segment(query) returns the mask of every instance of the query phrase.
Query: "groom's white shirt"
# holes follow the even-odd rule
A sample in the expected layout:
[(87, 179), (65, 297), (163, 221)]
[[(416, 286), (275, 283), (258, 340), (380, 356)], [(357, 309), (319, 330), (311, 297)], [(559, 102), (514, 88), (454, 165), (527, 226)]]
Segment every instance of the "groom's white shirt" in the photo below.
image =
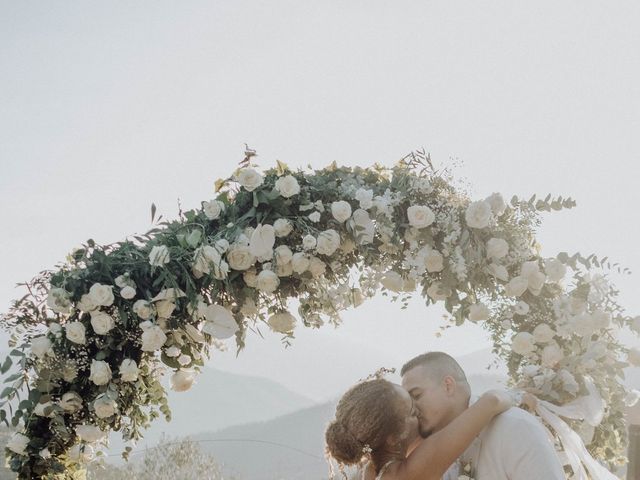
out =
[[(475, 480), (566, 480), (559, 458), (547, 433), (540, 420), (522, 409), (514, 407), (499, 415), (483, 430), (461, 457), (463, 463), (471, 462), (475, 471)], [(459, 474), (455, 463), (444, 476), (442, 480), (457, 480)]]

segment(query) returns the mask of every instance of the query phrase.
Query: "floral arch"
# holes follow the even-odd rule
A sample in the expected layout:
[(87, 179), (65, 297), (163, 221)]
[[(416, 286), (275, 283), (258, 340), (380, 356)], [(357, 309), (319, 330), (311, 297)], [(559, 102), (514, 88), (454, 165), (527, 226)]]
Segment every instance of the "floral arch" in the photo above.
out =
[[(229, 179), (216, 181), (216, 198), (203, 202), (202, 207), (182, 213), (177, 221), (159, 221), (150, 232), (104, 247), (90, 241), (70, 254), (65, 263), (25, 284), (29, 291), (0, 319), (3, 327), (12, 332), (10, 356), (2, 362), (1, 372), (8, 375), (1, 396), (0, 420), (22, 429), (12, 437), (6, 451), (11, 468), (22, 478), (76, 478), (110, 430), (121, 431), (125, 439), (136, 440), (154, 418), (171, 416), (159, 375), (170, 369), (172, 389), (187, 390), (212, 347), (233, 336), (240, 349), (248, 327), (260, 322), (290, 338), (297, 323), (314, 328), (327, 321), (338, 324), (340, 311), (360, 304), (381, 289), (393, 292), (394, 300), (420, 292), (427, 305), (441, 301), (456, 323), (481, 322), (492, 334), (495, 351), (507, 361), (513, 383), (536, 390), (540, 397), (562, 405), (584, 395), (591, 384), (597, 388), (605, 414), (596, 422), (573, 421), (594, 456), (612, 466), (624, 462), (626, 437), (623, 408), (630, 395), (621, 383), (623, 367), (639, 363), (640, 352), (624, 348), (616, 339), (615, 330), (627, 327), (640, 331), (639, 319), (628, 317), (616, 301), (617, 291), (607, 280), (606, 271), (620, 268), (604, 259), (561, 253), (555, 258), (541, 258), (535, 236), (540, 212), (574, 207), (572, 199), (554, 198), (504, 201), (499, 193), (474, 202), (456, 188), (448, 171), (437, 171), (424, 151), (406, 156), (392, 168), (328, 167), (318, 171), (292, 171), (283, 163), (262, 173), (252, 165), (251, 153)], [(300, 305), (295, 315), (288, 311), (288, 299), (298, 298)]]

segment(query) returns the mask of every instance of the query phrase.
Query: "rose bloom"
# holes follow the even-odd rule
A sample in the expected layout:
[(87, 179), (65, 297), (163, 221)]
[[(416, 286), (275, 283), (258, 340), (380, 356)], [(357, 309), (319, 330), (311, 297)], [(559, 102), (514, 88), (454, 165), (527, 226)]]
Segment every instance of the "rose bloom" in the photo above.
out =
[(273, 227), (274, 225), (275, 235), (280, 238), (288, 236), (292, 232), (293, 226), (289, 220), (283, 218), (279, 218), (274, 222)]
[(487, 257), (494, 259), (499, 259), (505, 257), (508, 253), (509, 249), (509, 245), (504, 239), (498, 238), (491, 238), (487, 243)]
[(431, 225), (435, 220), (435, 215), (433, 211), (427, 206), (417, 205), (412, 206), (408, 207), (407, 211), (407, 215), (410, 225), (415, 228), (419, 229), (424, 228)]
[(310, 260), (309, 270), (314, 278), (318, 278), (324, 274), (326, 270), (326, 264), (320, 259), (318, 257), (312, 256)]
[(163, 346), (167, 339), (167, 338), (160, 326), (154, 325), (144, 330), (142, 334), (142, 344), (141, 349), (144, 351), (154, 351), (158, 350)]
[(485, 199), (490, 205), (492, 211), (497, 218), (504, 214), (507, 206), (501, 194), (499, 193), (494, 193)]
[(175, 372), (171, 377), (171, 387), (174, 391), (179, 392), (186, 391), (190, 389), (195, 382), (195, 371), (186, 369), (182, 369)]
[(491, 205), (486, 201), (477, 201), (471, 203), (468, 207), (465, 213), (465, 218), (467, 225), (471, 228), (481, 229), (487, 227), (492, 217)]
[(318, 235), (316, 251), (320, 254), (330, 256), (337, 250), (340, 245), (340, 236), (334, 229), (330, 229), (322, 232)]
[(122, 381), (131, 382), (137, 381), (139, 373), (139, 370), (136, 363), (134, 359), (124, 359), (121, 364), (119, 369), (120, 377)]
[(559, 282), (564, 279), (567, 271), (567, 267), (558, 259), (549, 259), (545, 261), (544, 268), (546, 273), (548, 277), (551, 282)]
[(92, 360), (90, 371), (90, 375), (89, 379), (96, 385), (105, 385), (109, 383), (112, 377), (112, 373), (109, 364), (104, 361), (96, 360)]
[(111, 316), (104, 312), (95, 310), (91, 312), (91, 325), (95, 333), (99, 335), (105, 335), (115, 327), (115, 321)]
[(529, 283), (527, 279), (521, 276), (517, 276), (510, 280), (505, 287), (506, 295), (514, 297), (518, 297), (522, 295), (527, 289), (529, 285)]
[(534, 338), (533, 335), (527, 332), (519, 332), (513, 337), (512, 342), (512, 351), (517, 354), (525, 356), (531, 353), (535, 350)]
[(50, 355), (53, 354), (52, 345), (51, 341), (45, 336), (41, 336), (34, 338), (31, 342), (31, 351), (36, 357), (40, 359), (44, 359), (46, 355)]
[(148, 320), (152, 315), (154, 310), (153, 305), (149, 302), (145, 300), (137, 300), (133, 305), (132, 309), (134, 313), (144, 320)]
[(66, 325), (66, 338), (71, 342), (83, 345), (86, 343), (85, 331), (85, 327), (81, 322), (75, 321), (76, 322), (71, 322)]
[(273, 226), (268, 224), (263, 225), (259, 224), (254, 230), (251, 235), (249, 247), (252, 254), (259, 259), (270, 259), (273, 254), (273, 249), (275, 242), (275, 230)]
[(219, 218), (221, 214), (224, 210), (225, 206), (223, 202), (216, 200), (212, 200), (208, 201), (202, 202), (202, 205), (205, 216), (210, 220), (214, 220)]
[(258, 289), (266, 293), (272, 293), (278, 288), (279, 284), (279, 279), (276, 273), (272, 271), (268, 270), (262, 270), (258, 275), (256, 279), (256, 285)]
[(403, 290), (404, 282), (401, 276), (398, 272), (390, 271), (385, 273), (380, 282), (386, 289), (395, 292), (400, 292)]
[(242, 271), (248, 269), (255, 264), (255, 256), (252, 254), (249, 246), (236, 243), (233, 243), (227, 252), (227, 260), (230, 267), (234, 270)]
[(292, 175), (287, 175), (277, 179), (275, 183), (275, 189), (280, 193), (283, 198), (289, 198), (300, 193), (300, 187), (298, 182), (296, 178)]
[(359, 203), (360, 208), (367, 210), (373, 206), (373, 191), (361, 188), (359, 188), (356, 192), (354, 197)]
[(296, 318), (288, 312), (283, 312), (272, 315), (269, 319), (268, 323), (271, 329), (276, 332), (284, 334), (291, 333), (295, 327), (296, 322)]
[(436, 250), (430, 250), (425, 257), (425, 264), (426, 270), (430, 273), (441, 272), (444, 268), (444, 258), (441, 253)]
[(451, 293), (449, 289), (444, 289), (443, 285), (439, 282), (434, 282), (427, 290), (427, 295), (435, 302), (447, 299)]
[(114, 301), (113, 286), (103, 285), (99, 283), (96, 283), (91, 286), (88, 295), (95, 305), (102, 306), (111, 306)]
[(236, 179), (246, 190), (250, 192), (254, 190), (263, 184), (264, 180), (261, 174), (252, 168), (243, 168), (237, 173)]
[(109, 398), (103, 394), (98, 397), (93, 403), (95, 413), (97, 417), (102, 419), (111, 417), (116, 413), (117, 409), (117, 405), (115, 401)]
[(488, 307), (482, 303), (478, 303), (470, 306), (469, 313), (469, 320), (474, 322), (486, 320), (490, 317), (490, 311)]
[(302, 252), (296, 252), (292, 257), (292, 265), (293, 271), (298, 274), (302, 274), (308, 269), (310, 264), (310, 260), (308, 255)]
[(149, 263), (153, 266), (163, 266), (170, 262), (170, 253), (167, 247), (163, 245), (158, 246), (154, 246), (149, 254)]
[(549, 368), (553, 368), (564, 358), (564, 354), (557, 344), (552, 344), (546, 346), (543, 350), (541, 357), (542, 365)]

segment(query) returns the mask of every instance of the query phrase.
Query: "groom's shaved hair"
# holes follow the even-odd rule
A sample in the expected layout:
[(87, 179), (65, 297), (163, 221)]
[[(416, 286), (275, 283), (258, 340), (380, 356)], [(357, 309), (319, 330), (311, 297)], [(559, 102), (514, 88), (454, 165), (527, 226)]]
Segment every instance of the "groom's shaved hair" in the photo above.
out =
[(429, 352), (417, 356), (405, 363), (401, 370), (401, 376), (416, 367), (421, 366), (428, 368), (429, 376), (438, 381), (442, 380), (445, 376), (450, 376), (455, 379), (458, 383), (468, 384), (466, 376), (463, 370), (455, 359), (449, 355), (443, 352)]

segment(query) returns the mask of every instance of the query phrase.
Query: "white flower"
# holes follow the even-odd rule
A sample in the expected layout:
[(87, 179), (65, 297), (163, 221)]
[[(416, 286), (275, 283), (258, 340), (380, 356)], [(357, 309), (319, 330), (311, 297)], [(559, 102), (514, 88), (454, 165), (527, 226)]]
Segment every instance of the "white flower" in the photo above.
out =
[(149, 302), (145, 300), (137, 300), (133, 305), (132, 309), (135, 314), (139, 317), (144, 320), (148, 320), (152, 315), (154, 310), (153, 305)]
[(112, 377), (112, 373), (110, 367), (108, 363), (104, 361), (94, 359), (91, 364), (89, 380), (91, 380), (94, 384), (99, 385), (104, 385), (108, 384)]
[(627, 354), (627, 360), (631, 365), (636, 366), (640, 366), (640, 350), (636, 349), (630, 349)]
[(67, 314), (71, 312), (71, 306), (70, 297), (69, 293), (65, 290), (61, 288), (52, 288), (48, 293), (46, 302), (47, 306), (57, 313)]
[(499, 193), (494, 193), (488, 197), (487, 197), (486, 201), (490, 204), (492, 212), (496, 217), (500, 217), (505, 211), (507, 206), (501, 194)]
[(181, 353), (181, 352), (180, 348), (174, 345), (164, 350), (165, 354), (169, 357), (178, 357)]
[(134, 298), (136, 294), (136, 289), (133, 287), (129, 286), (125, 286), (120, 290), (120, 294), (122, 298), (129, 300)]
[(243, 271), (251, 267), (255, 262), (255, 256), (253, 255), (249, 246), (235, 243), (230, 246), (226, 257), (230, 267), (235, 270)]
[(495, 277), (500, 280), (505, 281), (505, 282), (509, 280), (508, 272), (505, 266), (496, 264), (497, 263), (491, 263), (488, 267), (487, 271), (491, 275)]
[(228, 269), (229, 265), (222, 259), (221, 255), (217, 249), (209, 245), (205, 245), (197, 248), (194, 252), (194, 262), (193, 267), (200, 272), (208, 274), (213, 271), (214, 278), (221, 280), (227, 278)]
[(289, 220), (283, 218), (279, 218), (274, 222), (273, 226), (275, 231), (275, 235), (280, 238), (288, 236), (293, 230), (293, 226)]
[(280, 245), (274, 250), (275, 258), (278, 264), (283, 264), (290, 263), (293, 258), (293, 253), (289, 247), (285, 245)]
[(257, 188), (263, 184), (264, 180), (263, 176), (253, 168), (243, 168), (238, 172), (236, 176), (236, 180), (249, 192), (253, 191)]
[(521, 268), (521, 272), (520, 276), (527, 279), (528, 285), (528, 289), (535, 295), (539, 294), (543, 286), (546, 279), (546, 275), (539, 270), (539, 265), (537, 261), (527, 261), (522, 264)]
[(469, 311), (469, 320), (475, 322), (486, 320), (490, 317), (490, 311), (488, 307), (482, 303), (478, 303), (470, 306)]
[(542, 352), (541, 359), (542, 365), (548, 368), (553, 368), (564, 358), (564, 354), (560, 348), (557, 344), (550, 344), (545, 347)]
[(373, 206), (373, 192), (374, 191), (362, 188), (359, 188), (355, 193), (354, 197), (359, 203), (360, 208), (367, 210)]
[(179, 392), (186, 391), (191, 388), (195, 381), (195, 371), (187, 369), (182, 369), (175, 372), (171, 377), (171, 387), (174, 391)]
[(404, 282), (401, 276), (398, 272), (392, 271), (387, 271), (381, 279), (380, 282), (386, 289), (395, 292), (400, 292), (403, 290)]
[(571, 318), (570, 325), (571, 331), (576, 334), (583, 337), (587, 337), (591, 335), (595, 332), (596, 328), (594, 324), (593, 318), (590, 314), (585, 313), (576, 315)]
[(271, 293), (275, 291), (278, 287), (280, 282), (278, 277), (276, 273), (272, 271), (268, 270), (263, 270), (257, 275), (256, 282), (256, 287), (260, 290), (266, 293)]
[(536, 343), (543, 344), (548, 343), (552, 341), (556, 333), (548, 324), (542, 323), (535, 327), (533, 334), (534, 339)]
[(168, 300), (162, 300), (155, 303), (156, 308), (158, 317), (166, 319), (171, 318), (171, 316), (176, 307), (176, 304)]
[(602, 310), (598, 310), (593, 311), (591, 315), (593, 324), (596, 330), (605, 329), (609, 327), (611, 323), (611, 314)]
[(540, 366), (538, 365), (527, 365), (523, 367), (522, 371), (523, 375), (530, 377), (533, 377), (537, 375), (540, 371)]
[(333, 218), (339, 222), (339, 223), (343, 223), (351, 217), (352, 211), (351, 205), (345, 201), (339, 201), (331, 203), (331, 210)]
[(208, 305), (202, 309), (203, 311), (206, 322), (202, 330), (205, 333), (219, 339), (224, 339), (232, 337), (238, 330), (238, 326), (231, 311), (223, 306), (213, 304), (215, 305)]
[(86, 442), (93, 443), (98, 441), (106, 437), (107, 433), (103, 431), (97, 427), (93, 425), (85, 425), (76, 426), (75, 430), (80, 439)]
[(167, 339), (167, 338), (161, 327), (156, 325), (153, 325), (143, 331), (141, 339), (142, 339), (142, 343), (141, 350), (146, 351), (154, 351), (158, 350), (163, 346)]
[(512, 342), (512, 351), (517, 354), (525, 356), (531, 353), (535, 350), (535, 346), (534, 339), (533, 335), (527, 332), (519, 332), (513, 337)]
[(292, 175), (286, 175), (277, 179), (275, 183), (275, 189), (280, 193), (283, 198), (289, 198), (300, 193), (300, 186), (296, 178)]
[(527, 289), (529, 285), (529, 281), (525, 278), (521, 276), (516, 276), (509, 281), (505, 286), (505, 291), (508, 296), (516, 297), (520, 297)]
[(20, 433), (14, 433), (10, 438), (6, 445), (6, 448), (20, 455), (26, 455), (26, 449), (30, 441), (29, 437), (26, 436)]
[(302, 242), (303, 248), (306, 250), (310, 250), (316, 247), (317, 242), (316, 238), (312, 235), (308, 234), (303, 237)]
[(259, 259), (264, 260), (268, 260), (272, 258), (275, 241), (275, 230), (273, 226), (268, 224), (263, 225), (259, 224), (254, 230), (251, 235), (250, 244), (250, 250), (253, 255)]
[(499, 259), (505, 257), (508, 253), (509, 249), (509, 245), (504, 239), (500, 238), (491, 238), (487, 243), (487, 256), (492, 259)]
[(89, 294), (85, 294), (83, 295), (82, 295), (80, 300), (77, 305), (78, 308), (83, 312), (90, 312), (98, 307), (98, 305), (97, 305)]
[(271, 329), (276, 332), (286, 334), (290, 333), (294, 330), (296, 322), (296, 318), (288, 312), (283, 312), (272, 315), (268, 320), (268, 323)]
[(415, 228), (419, 229), (424, 228), (431, 225), (435, 220), (435, 215), (433, 211), (427, 206), (418, 205), (414, 205), (407, 208), (407, 215), (410, 225)]
[(209, 201), (202, 202), (202, 207), (205, 215), (209, 220), (213, 220), (218, 219), (225, 208), (224, 202), (217, 200), (211, 200)]
[(154, 246), (150, 252), (149, 257), (149, 261), (150, 265), (155, 266), (162, 266), (170, 262), (170, 253), (168, 247), (162, 245)]
[(114, 301), (113, 287), (108, 285), (103, 285), (99, 283), (94, 283), (91, 287), (88, 294), (93, 303), (98, 306), (111, 306)]
[(523, 301), (519, 301), (515, 306), (514, 308), (514, 312), (518, 315), (525, 315), (530, 311), (530, 307), (527, 303)]
[(127, 358), (123, 360), (119, 369), (120, 377), (122, 381), (131, 382), (138, 380), (139, 370), (135, 360)]
[(467, 225), (471, 228), (481, 229), (488, 226), (492, 218), (492, 211), (490, 203), (487, 201), (478, 201), (470, 203), (465, 213), (465, 218)]
[(320, 212), (316, 211), (315, 211), (308, 215), (309, 220), (314, 223), (320, 222), (321, 216)]
[(83, 403), (81, 397), (75, 392), (68, 392), (63, 394), (59, 403), (65, 412), (73, 413), (81, 409)]
[(318, 235), (317, 244), (317, 248), (316, 246), (317, 253), (329, 256), (333, 254), (337, 250), (340, 245), (340, 235), (334, 229), (329, 229), (322, 232)]
[(318, 278), (324, 274), (326, 270), (326, 265), (320, 258), (313, 256), (310, 259), (309, 270), (314, 278)]
[(298, 274), (302, 274), (308, 269), (310, 264), (310, 260), (308, 255), (302, 252), (296, 252), (292, 258), (292, 263), (293, 271)]
[(252, 268), (252, 269), (248, 270), (243, 273), (243, 279), (246, 285), (252, 288), (256, 288), (257, 286), (257, 275), (256, 270)]
[(81, 322), (75, 321), (76, 322), (71, 322), (66, 325), (66, 338), (71, 342), (83, 345), (86, 343), (85, 331), (85, 327)]
[(126, 287), (127, 286), (135, 286), (135, 284), (130, 278), (128, 274), (122, 274), (124, 275), (120, 275), (114, 279), (114, 283), (117, 287), (122, 288)]
[(111, 417), (116, 413), (117, 409), (117, 405), (115, 401), (103, 394), (96, 398), (93, 403), (95, 413), (97, 417), (102, 419)]
[(94, 449), (91, 445), (85, 444), (81, 445), (77, 444), (70, 448), (67, 452), (67, 457), (77, 463), (83, 464), (84, 463), (89, 463), (95, 459), (95, 453)]
[(35, 338), (31, 342), (31, 350), (34, 355), (38, 358), (42, 360), (48, 355), (53, 355), (52, 344), (50, 340), (45, 336), (40, 336)]
[(55, 416), (55, 411), (50, 407), (53, 407), (53, 403), (50, 401), (48, 401), (43, 403), (39, 403), (35, 406), (34, 411), (35, 414), (42, 417), (47, 417), (51, 418), (51, 417)]
[(95, 333), (99, 335), (105, 335), (111, 330), (115, 327), (115, 322), (113, 318), (105, 312), (99, 311), (92, 311), (90, 315), (91, 315), (91, 325)]
[(51, 454), (47, 447), (41, 450), (39, 454), (41, 458), (46, 459), (44, 460), (51, 458)]
[(567, 268), (560, 260), (552, 258), (545, 261), (544, 266), (545, 271), (548, 277), (551, 282), (559, 282), (564, 279), (566, 274)]
[(427, 290), (427, 295), (435, 302), (445, 300), (451, 295), (451, 291), (447, 288), (445, 289), (443, 285), (439, 282), (434, 282)]
[(439, 272), (444, 269), (444, 258), (441, 253), (436, 250), (430, 250), (426, 255), (424, 259), (425, 263), (426, 270), (431, 273)]
[(374, 238), (375, 226), (367, 211), (362, 209), (358, 209), (353, 212), (352, 216), (349, 222), (354, 231), (358, 244), (364, 245), (372, 243)]
[(62, 328), (60, 324), (56, 322), (53, 322), (49, 324), (48, 328), (48, 332), (58, 338), (62, 337)]

